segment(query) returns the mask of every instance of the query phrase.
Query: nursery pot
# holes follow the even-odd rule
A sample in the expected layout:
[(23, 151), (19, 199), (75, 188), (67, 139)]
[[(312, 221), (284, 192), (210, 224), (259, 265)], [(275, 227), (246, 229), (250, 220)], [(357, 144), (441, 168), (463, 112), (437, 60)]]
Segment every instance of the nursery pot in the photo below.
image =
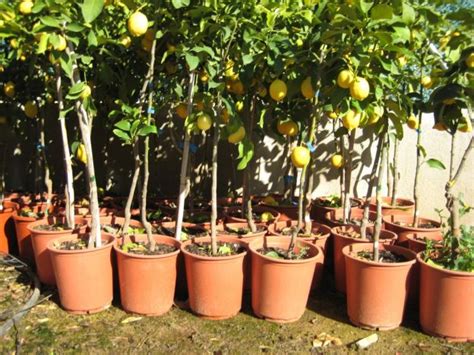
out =
[[(328, 199), (325, 195), (324, 197), (319, 197), (313, 200), (310, 213), (311, 219), (319, 222), (324, 223), (325, 221), (325, 213), (340, 210), (342, 211), (342, 207), (336, 207), (324, 206), (322, 202)], [(358, 199), (351, 198), (351, 208), (357, 208), (361, 205), (361, 201)]]
[[(114, 215), (100, 217), (100, 223), (103, 235), (111, 235), (115, 237), (119, 237), (115, 233), (111, 233), (105, 230), (104, 231), (104, 226), (111, 225), (116, 225), (123, 226), (125, 219), (124, 217), (118, 217)], [(142, 223), (139, 221), (132, 219), (130, 221), (129, 227), (134, 228), (144, 228)]]
[[(401, 198), (396, 198), (396, 202), (393, 206), (391, 203), (393, 198), (389, 197), (382, 197), (382, 215), (384, 216), (404, 214), (413, 215), (414, 211), (414, 201), (409, 199)], [(374, 196), (370, 201), (369, 206), (370, 210), (376, 212), (377, 208), (376, 198)]]
[[(157, 244), (164, 244), (176, 247), (176, 251), (167, 254), (159, 255), (141, 255), (125, 252), (114, 242), (114, 249), (117, 256), (117, 262), (119, 278), (121, 301), (122, 306), (125, 311), (145, 315), (161, 315), (169, 311), (173, 304), (177, 274), (177, 260), (181, 243), (174, 239), (166, 236), (156, 235), (152, 235)], [(147, 242), (147, 235), (136, 235), (128, 238), (125, 242)]]
[(108, 308), (111, 304), (113, 297), (112, 249), (114, 237), (107, 235), (102, 235), (102, 246), (98, 248), (77, 250), (60, 250), (55, 247), (60, 243), (79, 239), (79, 235), (70, 235), (49, 241), (47, 248), (51, 256), (51, 260), (57, 284), (61, 305), (67, 312), (78, 314), (86, 314), (95, 313)]
[(231, 230), (246, 229), (251, 230), (247, 222), (242, 222), (240, 223), (225, 223), (225, 229), (224, 234), (228, 232), (230, 236), (238, 238), (247, 243), (249, 243), (257, 239), (263, 238), (267, 233), (267, 225), (261, 223), (256, 225), (257, 229), (263, 227), (261, 231), (258, 230), (254, 233), (250, 232), (244, 235), (239, 235), (231, 232)]
[(249, 246), (252, 256), (252, 309), (256, 316), (273, 322), (284, 323), (297, 321), (303, 314), (306, 308), (316, 264), (322, 262), (323, 254), (321, 248), (307, 241), (298, 240), (295, 248), (307, 247), (309, 251), (309, 258), (300, 260), (286, 260), (274, 258), (260, 254), (258, 250), (263, 247), (289, 248), (291, 237), (265, 237), (264, 240), (253, 241)]
[(65, 222), (65, 217), (60, 217), (48, 216), (48, 218), (32, 222), (27, 225), (27, 229), (31, 236), (31, 240), (36, 268), (36, 272), (41, 283), (52, 286), (56, 285), (56, 282), (52, 265), (51, 263), (50, 254), (47, 248), (49, 242), (58, 238), (85, 232), (87, 221), (79, 217), (76, 217), (76, 224), (80, 225), (80, 227), (75, 229), (65, 230), (50, 231), (38, 229), (37, 228), (42, 225), (51, 225), (57, 223), (61, 223)]
[[(259, 205), (261, 206), (275, 210), (280, 213), (279, 221), (295, 220), (298, 219), (298, 204), (288, 204), (284, 199), (282, 195), (273, 195), (274, 200), (279, 204), (274, 205), (272, 204), (267, 204), (263, 202)], [(287, 204), (282, 203), (283, 201)]]
[[(332, 211), (327, 212), (324, 216), (324, 221), (323, 223), (331, 227), (341, 226), (345, 224), (342, 223), (343, 215), (343, 209), (337, 209)], [(356, 225), (360, 225), (363, 219), (364, 213), (364, 209), (360, 208), (352, 208), (350, 215), (350, 220), (347, 224)], [(373, 226), (377, 217), (376, 212), (369, 211), (368, 218), (368, 226)], [(381, 228), (384, 228), (383, 223)]]
[(9, 253), (14, 253), (16, 249), (15, 243), (15, 229), (14, 222), (12, 217), (13, 213), (20, 207), (17, 203), (9, 201), (3, 201), (3, 210), (0, 210), (0, 252)]
[[(344, 256), (342, 250), (348, 245), (356, 243), (373, 243), (370, 239), (353, 238), (344, 234), (344, 232), (352, 232), (360, 233), (360, 226), (345, 225), (345, 226), (331, 228), (331, 232), (333, 236), (334, 247), (333, 252), (334, 264), (335, 286), (337, 291), (344, 293), (346, 292), (346, 269)], [(381, 230), (380, 237), (380, 243), (385, 244), (394, 244), (397, 237), (395, 233), (385, 230)], [(373, 227), (367, 227), (367, 233), (373, 233)]]
[[(302, 240), (307, 241), (315, 245), (320, 247), (323, 252), (321, 261), (320, 259), (316, 264), (315, 271), (312, 284), (311, 289), (317, 288), (321, 283), (323, 277), (324, 271), (324, 266), (326, 261), (329, 239), (331, 235), (331, 229), (327, 226), (323, 224), (316, 222), (312, 222), (312, 234), (319, 235), (316, 237), (298, 237), (298, 240)], [(296, 226), (299, 222), (296, 220), (288, 220), (286, 221), (281, 221), (273, 224), (269, 226), (268, 230), (268, 234), (274, 236), (288, 237), (288, 235), (281, 234), (282, 229), (289, 227)]]
[[(403, 215), (391, 215), (384, 217), (385, 229), (392, 231), (398, 235), (397, 244), (408, 248), (408, 240), (407, 235), (413, 233), (421, 233), (424, 235), (431, 235), (432, 238), (442, 238), (442, 233), (440, 223), (436, 221), (430, 219), (418, 217), (420, 227), (412, 227), (413, 217), (412, 215), (402, 214)], [(424, 228), (422, 227), (427, 224), (434, 226), (434, 228)]]
[[(418, 253), (426, 250), (426, 239), (432, 240), (433, 242), (437, 243), (442, 241), (443, 239), (441, 235), (432, 234), (416, 233), (411, 233), (405, 235), (408, 240), (408, 248), (416, 253)], [(439, 246), (439, 244), (435, 244), (435, 248)]]
[[(12, 216), (15, 224), (16, 237), (18, 243), (19, 255), (21, 259), (30, 265), (34, 265), (34, 256), (32, 244), (31, 235), (27, 227), (30, 223), (44, 218), (27, 217), (18, 215), (20, 211), (15, 211)], [(30, 208), (33, 213), (44, 212), (47, 206), (46, 204), (40, 204)]]
[[(201, 317), (214, 320), (231, 318), (237, 314), (241, 310), (243, 292), (244, 278), (244, 270), (245, 266), (244, 261), (247, 252), (243, 252), (232, 256), (216, 257), (199, 256), (186, 250), (186, 246), (190, 245), (193, 241), (185, 241), (180, 248), (184, 256), (189, 297), (189, 304), (192, 311)], [(246, 243), (237, 238), (229, 237), (219, 236), (217, 241), (236, 243), (246, 247)], [(195, 241), (210, 243), (211, 239), (208, 237), (195, 239)]]
[(419, 310), (420, 322), (423, 331), (431, 335), (447, 338), (452, 341), (474, 341), (474, 323), (473, 319), (474, 311), (474, 272), (463, 272), (447, 270), (432, 266), (426, 263), (423, 258), (423, 253), (418, 253), (417, 257), (420, 267), (420, 306)]
[[(242, 209), (241, 207), (231, 207), (227, 210), (225, 219), (227, 223), (246, 223), (247, 219), (240, 216)], [(269, 208), (264, 206), (259, 205), (253, 207), (252, 210), (255, 213), (259, 213), (268, 212), (272, 214), (273, 219), (267, 223), (270, 224), (279, 221), (281, 214), (273, 208)], [(260, 222), (265, 224), (266, 222)], [(261, 223), (257, 221), (254, 222)]]
[(350, 320), (354, 325), (364, 328), (382, 330), (388, 330), (396, 328), (401, 324), (407, 302), (410, 287), (415, 273), (416, 255), (413, 251), (397, 246), (380, 244), (380, 251), (385, 250), (404, 257), (406, 261), (394, 263), (386, 263), (370, 261), (357, 256), (358, 252), (364, 251), (373, 252), (373, 243), (355, 243), (342, 248), (345, 259), (346, 271), (347, 311)]

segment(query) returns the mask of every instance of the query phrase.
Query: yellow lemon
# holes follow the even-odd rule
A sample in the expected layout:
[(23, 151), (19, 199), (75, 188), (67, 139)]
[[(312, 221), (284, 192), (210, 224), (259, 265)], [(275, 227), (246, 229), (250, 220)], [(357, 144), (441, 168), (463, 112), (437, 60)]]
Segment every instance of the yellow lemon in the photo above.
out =
[(303, 40), (300, 38), (299, 37), (296, 41), (296, 43), (297, 47), (301, 48), (304, 44)]
[(128, 29), (131, 35), (135, 37), (138, 37), (145, 34), (147, 32), (148, 26), (148, 21), (147, 16), (140, 12), (135, 12), (129, 17), (128, 22)]
[(267, 205), (274, 206), (278, 206), (278, 202), (275, 200), (273, 196), (266, 196), (263, 200), (262, 202)]
[(340, 168), (342, 167), (344, 163), (344, 159), (342, 155), (340, 154), (336, 154), (331, 157), (331, 162), (332, 166), (336, 168)]
[(236, 144), (243, 140), (246, 134), (245, 128), (242, 126), (240, 126), (237, 131), (233, 133), (228, 136), (228, 142), (234, 144)]
[(25, 103), (24, 108), (25, 115), (30, 118), (34, 118), (37, 116), (38, 112), (38, 108), (35, 102), (30, 100)]
[(338, 112), (334, 111), (329, 111), (331, 112), (326, 112), (326, 114), (329, 118), (333, 119), (337, 119), (339, 117)]
[(291, 137), (295, 136), (298, 134), (299, 130), (297, 123), (292, 120), (289, 120), (285, 121), (279, 121), (277, 125), (277, 129), (280, 134), (285, 135)]
[(419, 128), (419, 121), (417, 117), (415, 115), (411, 114), (408, 119), (407, 122), (408, 127), (415, 130)]
[(402, 56), (398, 56), (397, 59), (398, 62), (401, 67), (405, 66), (407, 64), (407, 60), (405, 56), (401, 55)]
[(132, 42), (130, 36), (126, 35), (122, 35), (119, 40), (120, 44), (124, 46), (125, 48), (129, 48)]
[(308, 148), (302, 146), (298, 146), (293, 149), (291, 154), (291, 158), (293, 165), (297, 168), (304, 168), (310, 161), (310, 152)]
[(187, 105), (184, 103), (180, 103), (176, 108), (176, 113), (180, 118), (185, 119), (187, 118)]
[(351, 108), (345, 115), (343, 118), (343, 126), (350, 131), (351, 131), (356, 128), (359, 127), (361, 117), (360, 113), (355, 111)]
[(213, 122), (211, 117), (207, 114), (205, 113), (201, 113), (198, 117), (197, 122), (197, 126), (200, 130), (205, 131), (209, 130), (211, 127)]
[(286, 97), (287, 93), (287, 86), (285, 82), (279, 79), (275, 79), (271, 84), (269, 90), (271, 98), (276, 101), (280, 101), (284, 99)]
[(360, 77), (356, 77), (353, 81), (350, 86), (350, 93), (351, 97), (357, 100), (363, 100), (368, 97), (368, 96), (370, 92), (370, 86), (368, 82), (365, 78)]
[(465, 62), (468, 68), (474, 68), (474, 52), (473, 52), (468, 55), (468, 56), (465, 60)]
[(234, 70), (234, 64), (235, 64), (232, 60), (228, 60), (225, 66), (225, 77), (231, 79), (229, 80), (234, 81), (238, 80), (239, 76)]
[(308, 77), (302, 82), (301, 87), (301, 92), (303, 96), (307, 99), (311, 99), (313, 98), (315, 94), (311, 81), (311, 77)]
[(369, 116), (367, 124), (369, 125), (377, 123), (382, 116), (384, 112), (384, 108), (380, 106), (376, 106), (372, 109), (374, 110), (369, 114)]
[(245, 89), (243, 83), (239, 80), (234, 80), (236, 81), (232, 81), (230, 86), (231, 88), (231, 90), (230, 91), (238, 95), (242, 95), (245, 93)]
[(235, 105), (236, 111), (238, 112), (242, 112), (244, 108), (244, 104), (243, 101), (237, 101)]
[(88, 159), (87, 158), (86, 150), (84, 144), (82, 144), (82, 143), (78, 145), (76, 152), (76, 158), (84, 164), (87, 164)]
[(267, 96), (268, 91), (267, 91), (266, 87), (262, 86), (260, 86), (258, 90), (258, 94), (261, 98), (265, 98), (263, 97)]
[(208, 82), (209, 78), (209, 77), (206, 71), (203, 70), (199, 72), (199, 79), (204, 83)]
[(337, 79), (337, 85), (342, 88), (346, 89), (350, 87), (350, 86), (354, 80), (354, 74), (349, 70), (341, 70), (343, 71), (339, 72)]
[(469, 118), (465, 118), (465, 120), (460, 126), (458, 129), (460, 131), (466, 133), (472, 132), (472, 124)]
[(90, 97), (92, 91), (90, 86), (86, 84), (87, 85), (84, 85), (82, 92), (81, 90), (80, 98), (83, 100), (88, 99), (86, 98)]
[(274, 217), (272, 213), (270, 212), (263, 212), (260, 217), (260, 221), (264, 223), (266, 223), (274, 220)]
[(17, 39), (16, 38), (12, 38), (10, 41), (10, 46), (15, 49), (19, 47), (19, 44)]
[(55, 50), (59, 51), (63, 51), (65, 50), (67, 46), (67, 42), (63, 35), (59, 35), (58, 38), (58, 42), (54, 47)]
[(15, 85), (13, 82), (9, 81), (4, 86), (4, 94), (9, 97), (12, 98), (15, 96)]
[(423, 76), (420, 81), (422, 85), (425, 89), (430, 89), (432, 87), (433, 83), (433, 81), (431, 77), (429, 76)]
[(24, 15), (27, 15), (31, 13), (33, 8), (34, 4), (32, 1), (26, 0), (27, 1), (22, 1), (19, 5), (19, 12)]

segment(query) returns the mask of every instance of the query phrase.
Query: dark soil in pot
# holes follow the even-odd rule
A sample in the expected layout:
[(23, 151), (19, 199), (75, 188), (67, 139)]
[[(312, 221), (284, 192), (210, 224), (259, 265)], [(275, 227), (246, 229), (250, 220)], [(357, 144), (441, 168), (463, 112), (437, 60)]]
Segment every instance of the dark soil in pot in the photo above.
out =
[(308, 248), (303, 248), (290, 250), (277, 247), (267, 247), (263, 248), (257, 249), (257, 252), (265, 256), (277, 259), (292, 260), (302, 260), (307, 259), (312, 256), (308, 254)]
[[(379, 258), (378, 262), (383, 263), (398, 263), (403, 262), (408, 260), (407, 258), (402, 255), (397, 254), (390, 251), (384, 250), (380, 250), (379, 253)], [(356, 252), (356, 256), (361, 259), (369, 261), (374, 261), (374, 253), (370, 251), (361, 251), (357, 253)]]
[(130, 242), (121, 246), (121, 250), (128, 253), (132, 254), (141, 255), (163, 255), (171, 253), (178, 249), (174, 246), (170, 245), (161, 243), (157, 243), (154, 248), (154, 250), (149, 249), (146, 242)]
[(223, 257), (240, 254), (247, 250), (241, 245), (237, 243), (223, 242), (217, 242), (217, 246), (218, 250), (217, 255), (212, 255), (212, 247), (210, 243), (194, 242), (187, 246), (186, 247), (186, 251), (199, 256), (212, 257)]

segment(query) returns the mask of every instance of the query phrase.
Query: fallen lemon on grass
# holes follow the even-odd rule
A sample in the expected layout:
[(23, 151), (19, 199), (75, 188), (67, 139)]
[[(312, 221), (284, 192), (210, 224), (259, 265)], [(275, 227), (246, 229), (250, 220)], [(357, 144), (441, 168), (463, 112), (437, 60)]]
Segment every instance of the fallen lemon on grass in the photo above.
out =
[(354, 74), (349, 70), (343, 70), (338, 74), (337, 81), (337, 85), (342, 88), (347, 89), (348, 89), (354, 80)]
[(414, 115), (412, 115), (414, 114), (410, 115), (407, 121), (407, 125), (410, 126), (408, 127), (415, 130), (419, 128), (419, 122), (418, 118)]
[(341, 168), (344, 164), (344, 159), (342, 155), (340, 154), (336, 154), (331, 157), (331, 164), (336, 168)]
[(285, 82), (279, 79), (275, 79), (271, 84), (269, 90), (271, 98), (276, 101), (281, 101), (286, 97), (287, 93), (287, 86)]
[(310, 160), (310, 152), (308, 148), (302, 146), (298, 146), (293, 149), (291, 154), (291, 158), (293, 165), (297, 168), (303, 168), (309, 164)]
[(285, 121), (279, 121), (277, 125), (277, 129), (280, 134), (285, 135), (291, 137), (295, 136), (298, 134), (299, 130), (297, 123), (292, 120), (289, 120)]
[(30, 100), (25, 103), (24, 110), (26, 116), (30, 118), (35, 118), (38, 114), (38, 108), (35, 102)]
[(344, 115), (343, 120), (343, 126), (350, 131), (359, 127), (360, 122), (361, 118), (361, 113), (357, 112), (352, 109), (351, 109)]
[(135, 37), (138, 37), (143, 35), (147, 32), (148, 28), (148, 21), (147, 16), (140, 12), (135, 12), (129, 17), (127, 25), (128, 25), (128, 29), (131, 35)]
[(240, 126), (237, 130), (237, 131), (233, 133), (228, 136), (228, 142), (234, 144), (236, 144), (242, 141), (244, 138), (246, 134), (245, 128), (242, 126)]
[(209, 130), (211, 128), (213, 121), (211, 117), (207, 114), (205, 113), (201, 113), (198, 117), (197, 122), (197, 126), (200, 130), (205, 131)]

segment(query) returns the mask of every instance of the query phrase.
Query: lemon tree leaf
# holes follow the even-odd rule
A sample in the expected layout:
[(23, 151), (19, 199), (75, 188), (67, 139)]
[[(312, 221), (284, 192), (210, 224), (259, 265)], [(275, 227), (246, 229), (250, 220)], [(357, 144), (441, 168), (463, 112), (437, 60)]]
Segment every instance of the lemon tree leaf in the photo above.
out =
[(430, 158), (432, 159), (429, 159), (425, 162), (432, 168), (433, 168), (441, 170), (445, 170), (446, 168), (444, 164), (440, 161), (436, 159)]
[(190, 70), (192, 71), (192, 70), (196, 69), (199, 64), (199, 57), (193, 55), (188, 53), (186, 53), (185, 58)]
[(104, 2), (103, 0), (84, 0), (84, 2), (81, 6), (81, 9), (83, 17), (85, 21), (85, 22), (90, 23), (94, 21), (100, 14), (101, 13), (103, 8)]

